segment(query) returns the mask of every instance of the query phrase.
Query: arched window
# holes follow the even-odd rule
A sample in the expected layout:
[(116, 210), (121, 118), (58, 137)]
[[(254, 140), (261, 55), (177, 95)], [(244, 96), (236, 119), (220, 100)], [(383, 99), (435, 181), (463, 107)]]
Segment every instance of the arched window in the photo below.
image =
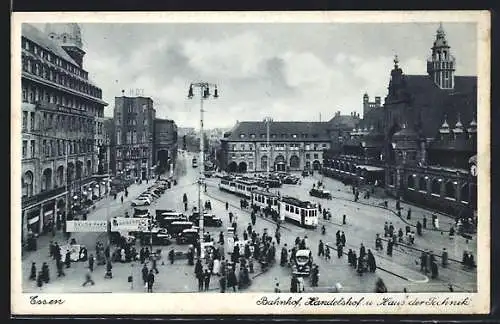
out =
[(290, 167), (293, 168), (299, 168), (300, 166), (300, 161), (298, 157), (299, 156), (293, 155), (290, 158)]
[(440, 195), (441, 189), (441, 179), (433, 179), (432, 181), (431, 190), (432, 194)]
[(454, 182), (450, 181), (448, 181), (445, 186), (445, 195), (447, 198), (451, 198), (456, 199), (456, 188)]
[(41, 189), (42, 193), (44, 191), (51, 190), (52, 188), (52, 169), (48, 168), (44, 170), (42, 176)]
[(62, 187), (64, 184), (64, 168), (63, 166), (59, 166), (56, 173), (56, 187)]
[(261, 159), (261, 168), (262, 170), (266, 170), (267, 169), (268, 161), (268, 157), (266, 156), (262, 156)]
[(427, 191), (427, 181), (425, 177), (420, 177), (419, 180), (419, 190), (422, 191)]
[(32, 196), (33, 196), (33, 174), (31, 171), (27, 171), (22, 178), (22, 197), (24, 197), (28, 198)]
[(407, 185), (408, 189), (415, 189), (415, 184), (414, 177), (415, 176), (411, 175), (409, 177), (408, 175), (407, 181)]

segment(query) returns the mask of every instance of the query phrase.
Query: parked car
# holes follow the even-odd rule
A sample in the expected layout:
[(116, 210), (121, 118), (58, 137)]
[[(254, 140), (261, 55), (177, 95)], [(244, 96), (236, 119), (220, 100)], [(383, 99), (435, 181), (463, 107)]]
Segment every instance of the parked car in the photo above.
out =
[(283, 183), (286, 184), (297, 184), (299, 180), (299, 179), (293, 176), (287, 176), (283, 179)]
[[(204, 216), (204, 226), (211, 227), (221, 227), (222, 225), (222, 219), (216, 215), (212, 214), (205, 213)], [(196, 212), (191, 215), (189, 219), (194, 225), (199, 226), (200, 216), (199, 218), (199, 213)]]
[(176, 236), (184, 230), (186, 229), (190, 229), (194, 226), (193, 222), (187, 221), (174, 221), (167, 227), (168, 231), (171, 235), (175, 237)]
[(151, 203), (151, 199), (144, 197), (138, 197), (138, 198), (134, 200), (131, 202), (131, 206), (135, 207), (136, 206), (149, 206)]
[(298, 250), (296, 253), (293, 264), (292, 265), (292, 273), (299, 276), (309, 276), (310, 274), (312, 264), (313, 260), (312, 253), (309, 249), (304, 249), (302, 250)]
[(181, 232), (177, 236), (176, 240), (177, 244), (196, 244), (198, 240), (198, 229), (194, 229), (193, 228), (189, 229), (185, 229)]
[(332, 199), (332, 195), (331, 194), (328, 190), (312, 188), (309, 192), (310, 195), (314, 197), (321, 198)]
[(148, 209), (144, 209), (134, 208), (134, 212), (133, 217), (139, 217), (143, 218), (145, 217), (149, 217), (149, 211)]
[(151, 235), (152, 237), (152, 244), (155, 245), (168, 245), (172, 244), (172, 236), (168, 233), (166, 229), (158, 227), (156, 227), (151, 230), (151, 232), (145, 231), (147, 232), (141, 232), (140, 236), (140, 240), (142, 245), (146, 245), (151, 244)]

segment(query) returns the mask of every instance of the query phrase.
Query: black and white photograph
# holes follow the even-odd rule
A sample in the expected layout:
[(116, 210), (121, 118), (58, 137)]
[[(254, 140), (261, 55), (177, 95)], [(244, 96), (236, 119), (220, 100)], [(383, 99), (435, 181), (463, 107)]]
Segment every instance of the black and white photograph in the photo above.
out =
[(176, 13), (26, 13), (13, 15), (12, 48), (12, 243), (12, 308), (35, 314), (54, 313), (217, 313), (460, 313), (488, 311), (489, 303), (489, 54), (489, 14), (484, 12), (447, 12), (342, 12), (298, 14)]

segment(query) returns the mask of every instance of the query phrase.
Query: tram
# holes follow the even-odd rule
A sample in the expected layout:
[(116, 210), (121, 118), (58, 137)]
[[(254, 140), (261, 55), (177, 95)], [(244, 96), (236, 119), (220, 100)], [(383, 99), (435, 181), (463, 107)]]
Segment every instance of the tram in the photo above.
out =
[(256, 211), (260, 211), (261, 210), (270, 214), (274, 219), (279, 217), (280, 221), (284, 221), (284, 218), (280, 217), (280, 206), (279, 202), (280, 198), (279, 195), (275, 194), (275, 193), (262, 190), (253, 190), (252, 193), (251, 204), (252, 208)]
[(284, 218), (285, 220), (303, 227), (310, 228), (316, 228), (318, 225), (318, 209), (316, 204), (308, 201), (303, 201), (299, 199), (289, 196), (281, 197), (279, 204), (280, 204), (280, 218)]
[(219, 190), (225, 191), (250, 199), (252, 195), (251, 196), (252, 191), (257, 189), (257, 185), (255, 181), (248, 179), (237, 179), (230, 176), (223, 176), (219, 184)]

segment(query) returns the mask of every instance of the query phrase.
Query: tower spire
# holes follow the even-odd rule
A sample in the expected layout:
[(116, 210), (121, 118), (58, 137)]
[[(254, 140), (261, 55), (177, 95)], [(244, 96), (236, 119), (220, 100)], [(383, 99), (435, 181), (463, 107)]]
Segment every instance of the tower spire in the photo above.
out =
[(445, 32), (441, 22), (436, 33), (436, 38), (431, 49), (431, 56), (427, 61), (427, 72), (437, 86), (442, 89), (454, 89), (455, 58), (450, 53), (450, 47), (447, 42)]

